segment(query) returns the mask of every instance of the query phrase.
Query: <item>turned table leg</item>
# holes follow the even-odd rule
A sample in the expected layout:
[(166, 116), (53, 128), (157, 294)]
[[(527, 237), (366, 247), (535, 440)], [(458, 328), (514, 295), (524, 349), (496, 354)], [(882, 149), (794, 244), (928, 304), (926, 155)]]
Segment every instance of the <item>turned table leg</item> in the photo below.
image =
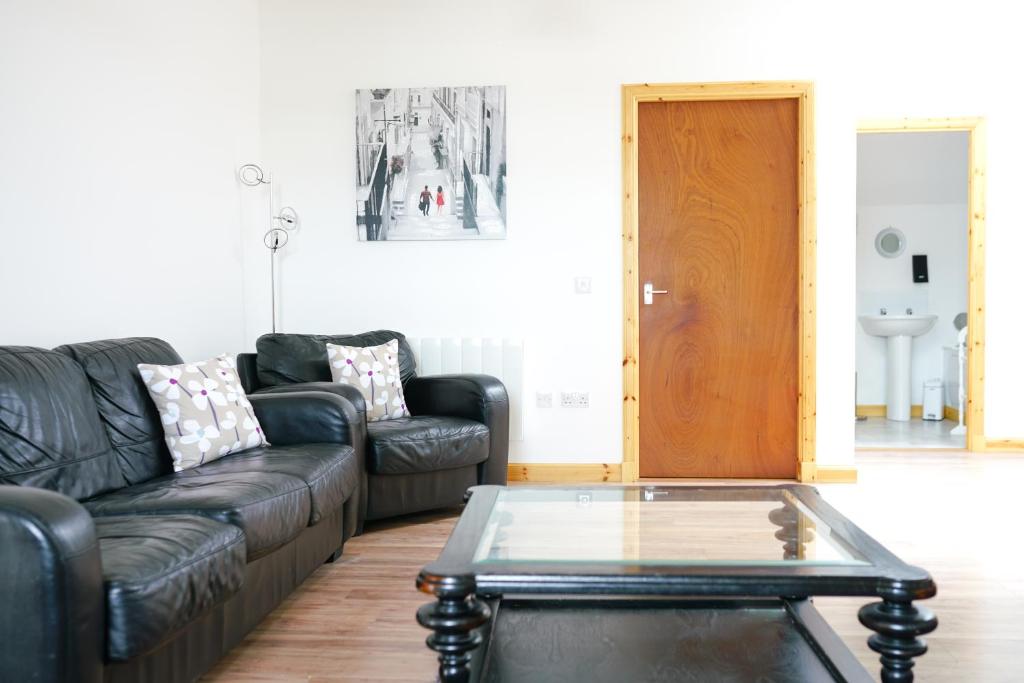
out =
[(882, 683), (910, 683), (914, 680), (913, 659), (927, 652), (927, 644), (920, 636), (934, 631), (937, 626), (937, 619), (929, 609), (916, 606), (899, 590), (884, 596), (882, 601), (869, 604), (860, 609), (858, 616), (861, 623), (876, 633), (868, 639), (869, 647), (881, 655), (880, 659), (882, 666), (881, 677)]
[(470, 663), (473, 650), (481, 644), (482, 637), (475, 629), (486, 623), (490, 616), (490, 610), (486, 604), (477, 600), (475, 596), (475, 582), (472, 576), (456, 576), (452, 577), (435, 577), (430, 587), (437, 598), (436, 602), (425, 604), (417, 610), (417, 620), (420, 625), (433, 631), (426, 641), (429, 648), (438, 653), (439, 665), (439, 680), (443, 683), (467, 683), (470, 679)]

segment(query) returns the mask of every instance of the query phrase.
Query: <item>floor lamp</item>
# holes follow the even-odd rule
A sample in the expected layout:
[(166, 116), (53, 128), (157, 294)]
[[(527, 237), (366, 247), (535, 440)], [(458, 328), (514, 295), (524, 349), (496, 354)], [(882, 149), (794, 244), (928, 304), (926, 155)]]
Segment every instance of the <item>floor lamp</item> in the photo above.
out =
[(270, 229), (265, 232), (263, 240), (264, 244), (270, 251), (270, 261), (272, 332), (277, 333), (276, 278), (276, 253), (287, 244), (289, 239), (289, 234), (297, 229), (299, 225), (299, 219), (296, 211), (291, 207), (285, 206), (275, 213), (273, 207), (272, 178), (265, 176), (261, 167), (255, 164), (245, 164), (238, 169), (238, 180), (246, 186), (255, 187), (266, 184), (271, 191), (269, 203)]

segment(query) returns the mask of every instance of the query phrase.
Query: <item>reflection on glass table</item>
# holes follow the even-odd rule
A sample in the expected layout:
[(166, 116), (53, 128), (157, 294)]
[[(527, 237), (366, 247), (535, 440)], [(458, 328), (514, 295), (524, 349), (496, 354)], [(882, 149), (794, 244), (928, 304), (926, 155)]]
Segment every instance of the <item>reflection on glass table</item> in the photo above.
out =
[(750, 564), (863, 565), (865, 561), (856, 550), (833, 536), (831, 528), (787, 490), (765, 489), (774, 495), (755, 494), (749, 489), (698, 490), (673, 487), (648, 487), (640, 488), (597, 488), (593, 490), (518, 488), (500, 490), (472, 560), (479, 564), (499, 564), (505, 562), (594, 562), (631, 564), (736, 565)]

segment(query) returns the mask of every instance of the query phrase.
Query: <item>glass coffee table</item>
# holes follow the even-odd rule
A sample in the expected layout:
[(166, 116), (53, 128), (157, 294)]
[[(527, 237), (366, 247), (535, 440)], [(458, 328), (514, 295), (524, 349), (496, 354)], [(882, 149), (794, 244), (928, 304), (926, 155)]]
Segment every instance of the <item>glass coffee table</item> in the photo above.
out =
[(921, 636), (935, 630), (937, 621), (930, 611), (913, 603), (934, 596), (936, 587), (928, 572), (904, 563), (827, 504), (812, 486), (773, 486), (473, 487), (463, 512), (438, 560), (422, 569), (416, 586), (437, 598), (417, 611), (418, 623), (433, 631), (426, 643), (439, 654), (441, 681), (676, 680), (868, 681), (873, 680), (813, 607), (812, 596), (860, 596), (880, 598), (859, 610), (859, 621), (874, 632), (868, 645), (881, 655), (882, 681), (913, 681), (913, 659), (928, 649)]

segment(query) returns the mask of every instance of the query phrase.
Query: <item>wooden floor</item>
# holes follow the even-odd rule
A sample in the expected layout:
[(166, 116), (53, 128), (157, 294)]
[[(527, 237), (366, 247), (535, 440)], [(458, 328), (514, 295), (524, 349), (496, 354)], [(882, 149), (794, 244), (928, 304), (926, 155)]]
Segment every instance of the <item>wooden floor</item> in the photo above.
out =
[[(917, 662), (918, 680), (928, 683), (1024, 681), (1024, 534), (1021, 511), (1024, 455), (988, 455), (948, 452), (872, 453), (858, 454), (859, 483), (855, 485), (818, 485), (824, 496), (843, 513), (907, 561), (930, 569), (939, 587), (939, 595), (927, 603), (939, 616), (939, 630), (928, 639), (931, 651)], [(456, 520), (457, 510), (446, 513), (418, 516), (370, 527), (364, 535), (350, 541), (340, 562), (320, 568), (203, 680), (212, 682), (269, 681), (434, 681), (435, 657), (423, 644), (427, 632), (415, 624), (414, 611), (429, 598), (417, 592), (413, 584), (420, 567), (436, 557)], [(856, 613), (863, 599), (818, 599), (817, 607), (868, 668), (877, 675), (877, 658), (866, 646), (867, 631), (857, 623)]]

